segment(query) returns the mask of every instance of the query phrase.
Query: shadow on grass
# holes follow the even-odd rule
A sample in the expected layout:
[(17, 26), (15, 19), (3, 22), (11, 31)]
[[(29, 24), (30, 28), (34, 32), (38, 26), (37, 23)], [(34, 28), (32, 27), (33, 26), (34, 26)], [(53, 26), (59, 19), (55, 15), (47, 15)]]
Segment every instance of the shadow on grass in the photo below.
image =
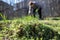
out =
[[(50, 40), (54, 39), (59, 40), (60, 38), (60, 34), (58, 34), (58, 32), (44, 25), (40, 24), (36, 25), (38, 24), (34, 24), (32, 25), (28, 25), (27, 27), (27, 24), (25, 28), (20, 28), (20, 31), (18, 32), (18, 36), (21, 37), (21, 35), (26, 37), (27, 39), (31, 39), (32, 36), (34, 40), (37, 40), (38, 37), (38, 40), (48, 40), (52, 39)], [(23, 32), (23, 30), (24, 30), (24, 31)], [(21, 32), (22, 32), (22, 33), (21, 34)], [(55, 37), (56, 37), (56, 38), (55, 39)]]

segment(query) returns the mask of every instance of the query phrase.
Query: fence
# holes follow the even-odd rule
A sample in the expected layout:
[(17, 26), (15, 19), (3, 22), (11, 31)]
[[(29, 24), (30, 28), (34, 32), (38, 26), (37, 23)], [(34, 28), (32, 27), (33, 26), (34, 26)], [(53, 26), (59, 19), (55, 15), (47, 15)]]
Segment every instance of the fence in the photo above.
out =
[[(22, 0), (10, 0), (10, 1), (7, 0), (5, 2), (4, 1), (0, 1), (0, 11), (2, 14), (6, 15), (8, 19), (9, 18), (9, 19), (13, 17), (21, 17), (21, 16), (25, 16), (28, 13), (28, 2), (31, 1), (31, 0), (23, 0), (23, 1)], [(35, 1), (38, 2), (42, 6), (42, 15), (43, 15), (43, 17), (53, 17), (53, 16), (60, 16), (60, 0), (32, 0), (32, 1)], [(7, 2), (8, 2), (8, 3)], [(9, 17), (8, 17), (9, 16)]]

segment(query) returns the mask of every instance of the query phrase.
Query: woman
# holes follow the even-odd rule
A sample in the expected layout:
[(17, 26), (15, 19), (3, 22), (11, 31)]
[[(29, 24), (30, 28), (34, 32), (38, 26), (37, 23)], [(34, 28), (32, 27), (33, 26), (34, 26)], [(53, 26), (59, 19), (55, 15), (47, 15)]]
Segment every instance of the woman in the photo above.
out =
[(32, 14), (33, 13), (34, 18), (36, 14), (36, 12), (37, 12), (39, 16), (39, 19), (42, 19), (42, 12), (41, 14), (42, 9), (40, 5), (34, 1), (30, 1), (29, 4), (29, 14)]

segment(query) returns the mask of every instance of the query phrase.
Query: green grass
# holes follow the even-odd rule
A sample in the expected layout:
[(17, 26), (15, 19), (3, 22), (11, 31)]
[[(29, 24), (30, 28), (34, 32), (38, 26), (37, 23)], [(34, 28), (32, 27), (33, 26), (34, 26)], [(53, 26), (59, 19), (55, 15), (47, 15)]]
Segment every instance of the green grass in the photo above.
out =
[[(60, 20), (55, 20), (56, 18), (53, 20), (53, 18), (48, 20), (49, 19), (43, 20), (39, 20), (36, 18), (29, 16), (26, 17), (18, 18), (11, 20), (7, 20), (3, 21), (5, 20), (0, 21), (0, 40), (3, 40), (1, 39), (6, 38), (12, 40), (35, 40), (35, 36), (37, 40), (39, 40), (40, 37), (40, 40), (50, 40), (50, 39), (53, 40), (60, 40)], [(58, 17), (58, 19), (59, 19), (59, 18)], [(29, 37), (30, 36), (32, 37)], [(44, 36), (44, 39), (43, 38)]]

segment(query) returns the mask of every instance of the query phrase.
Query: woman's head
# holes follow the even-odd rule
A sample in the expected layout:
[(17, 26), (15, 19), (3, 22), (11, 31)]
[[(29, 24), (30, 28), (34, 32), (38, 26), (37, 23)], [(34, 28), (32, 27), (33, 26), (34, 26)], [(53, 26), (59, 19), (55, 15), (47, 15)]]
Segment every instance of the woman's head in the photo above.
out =
[(30, 1), (29, 4), (32, 8), (33, 7), (35, 6), (35, 3), (32, 1)]

